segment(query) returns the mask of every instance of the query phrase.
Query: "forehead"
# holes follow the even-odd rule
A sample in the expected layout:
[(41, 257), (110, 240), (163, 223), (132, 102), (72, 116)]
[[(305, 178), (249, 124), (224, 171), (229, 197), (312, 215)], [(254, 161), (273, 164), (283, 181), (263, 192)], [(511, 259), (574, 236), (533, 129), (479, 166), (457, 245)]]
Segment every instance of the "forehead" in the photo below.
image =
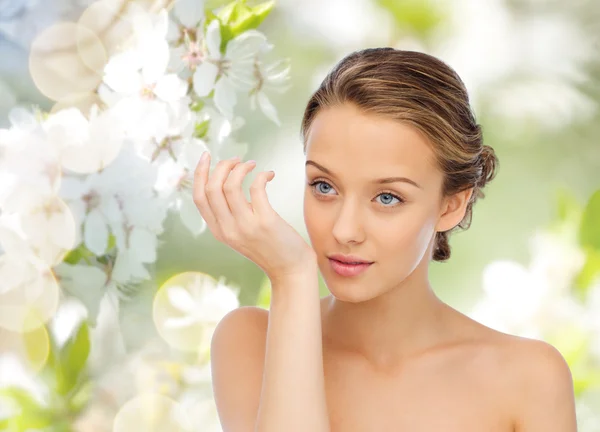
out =
[(426, 183), (423, 173), (429, 173), (436, 170), (432, 150), (425, 136), (414, 126), (392, 119), (360, 112), (354, 105), (346, 104), (340, 106), (328, 107), (321, 110), (314, 119), (307, 138), (306, 157), (337, 171), (365, 172), (366, 169), (377, 175), (383, 172), (393, 174), (394, 170), (403, 169), (402, 174), (410, 174)]

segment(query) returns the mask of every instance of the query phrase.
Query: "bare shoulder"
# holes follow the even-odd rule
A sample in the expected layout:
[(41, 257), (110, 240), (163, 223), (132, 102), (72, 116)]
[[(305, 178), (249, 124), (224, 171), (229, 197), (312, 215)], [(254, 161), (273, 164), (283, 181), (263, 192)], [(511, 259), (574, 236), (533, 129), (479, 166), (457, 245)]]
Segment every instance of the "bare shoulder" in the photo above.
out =
[(501, 333), (492, 330), (491, 337), (494, 342), (496, 360), (503, 370), (497, 377), (503, 380), (503, 398), (510, 410), (515, 432), (553, 431), (576, 432), (576, 422), (574, 394), (572, 375), (566, 360), (557, 348), (545, 341)]
[(246, 337), (250, 333), (260, 332), (261, 330), (265, 330), (268, 323), (268, 310), (253, 306), (243, 306), (235, 309), (226, 314), (219, 322), (215, 330), (213, 337), (212, 344), (218, 343), (223, 339), (232, 338), (239, 338), (243, 333)]
[(247, 430), (252, 428), (254, 424), (259, 405), (263, 371), (268, 321), (268, 311), (254, 306), (244, 306), (231, 311), (221, 319), (216, 328), (211, 341), (211, 367), (213, 391), (219, 417), (224, 430), (232, 431)]

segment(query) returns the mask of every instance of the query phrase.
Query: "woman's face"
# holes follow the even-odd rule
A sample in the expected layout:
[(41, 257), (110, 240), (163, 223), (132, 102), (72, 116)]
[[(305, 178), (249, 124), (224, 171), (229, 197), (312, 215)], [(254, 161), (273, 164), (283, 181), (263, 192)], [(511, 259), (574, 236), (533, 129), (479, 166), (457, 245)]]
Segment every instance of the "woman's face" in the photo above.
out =
[[(440, 193), (443, 176), (435, 164), (433, 152), (417, 128), (389, 119), (360, 113), (353, 105), (345, 104), (321, 110), (313, 120), (307, 140), (306, 155), (306, 185), (304, 199), (304, 218), (312, 246), (317, 255), (319, 267), (332, 295), (343, 301), (355, 302), (364, 301), (377, 296), (396, 286), (411, 273), (423, 259), (429, 260), (428, 247), (432, 246), (440, 219)], [(341, 276), (333, 270), (327, 257), (332, 254), (356, 255), (364, 260), (374, 262), (367, 270), (356, 276)], [(397, 181), (381, 184), (377, 180), (391, 177), (405, 177), (406, 181)]]

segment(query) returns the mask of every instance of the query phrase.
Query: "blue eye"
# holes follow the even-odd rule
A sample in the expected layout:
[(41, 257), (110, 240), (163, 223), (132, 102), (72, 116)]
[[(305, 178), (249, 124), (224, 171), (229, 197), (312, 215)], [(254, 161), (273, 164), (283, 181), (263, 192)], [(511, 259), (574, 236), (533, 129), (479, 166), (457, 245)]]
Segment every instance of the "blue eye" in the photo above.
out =
[[(331, 185), (328, 184), (328, 183), (321, 181), (317, 181), (312, 183), (311, 182), (311, 186), (314, 186), (315, 189), (317, 189), (319, 185), (326, 185), (327, 187), (327, 188), (331, 189)], [(323, 190), (321, 190), (322, 192), (326, 194), (328, 192), (323, 192)]]
[[(311, 186), (314, 193), (318, 188), (321, 184), (326, 186), (326, 191), (321, 190), (321, 191), (316, 193), (316, 195), (326, 195), (328, 190), (333, 190), (332, 186), (328, 183), (320, 180), (316, 180), (308, 185)], [(390, 192), (384, 192), (376, 196), (379, 197), (386, 197), (386, 201), (389, 201), (391, 199), (396, 199), (400, 203), (406, 202), (402, 198), (395, 194)], [(393, 207), (393, 205), (388, 205), (392, 202), (383, 202), (383, 207)]]
[[(384, 196), (391, 197), (391, 199), (396, 199), (401, 202), (402, 200), (400, 198), (393, 194), (389, 193), (383, 193), (379, 195), (378, 196), (378, 197), (382, 197)], [(391, 204), (389, 203), (382, 203), (385, 204)]]

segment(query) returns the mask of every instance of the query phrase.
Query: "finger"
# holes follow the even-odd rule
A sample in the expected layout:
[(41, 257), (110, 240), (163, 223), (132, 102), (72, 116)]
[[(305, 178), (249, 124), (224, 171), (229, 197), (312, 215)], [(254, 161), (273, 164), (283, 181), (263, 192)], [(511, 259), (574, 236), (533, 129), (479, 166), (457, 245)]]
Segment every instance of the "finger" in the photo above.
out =
[(211, 154), (208, 151), (202, 154), (206, 159), (201, 158), (196, 167), (194, 172), (193, 191), (193, 199), (195, 204), (210, 230), (214, 235), (219, 236), (221, 235), (220, 228), (207, 200), (205, 188), (208, 180)]
[(205, 187), (207, 199), (211, 209), (220, 227), (223, 234), (235, 229), (235, 221), (232, 214), (224, 194), (223, 185), (230, 173), (232, 168), (240, 162), (240, 157), (236, 157), (219, 161), (211, 174)]
[(247, 161), (247, 162), (236, 165), (233, 169), (223, 185), (223, 189), (228, 205), (235, 220), (239, 223), (243, 223), (243, 221), (248, 221), (253, 215), (252, 205), (247, 200), (242, 191), (242, 182), (244, 178), (256, 165), (255, 161)]
[(251, 202), (254, 212), (260, 217), (270, 217), (274, 211), (268, 199), (266, 192), (266, 184), (273, 179), (275, 175), (273, 171), (259, 173), (250, 187)]

